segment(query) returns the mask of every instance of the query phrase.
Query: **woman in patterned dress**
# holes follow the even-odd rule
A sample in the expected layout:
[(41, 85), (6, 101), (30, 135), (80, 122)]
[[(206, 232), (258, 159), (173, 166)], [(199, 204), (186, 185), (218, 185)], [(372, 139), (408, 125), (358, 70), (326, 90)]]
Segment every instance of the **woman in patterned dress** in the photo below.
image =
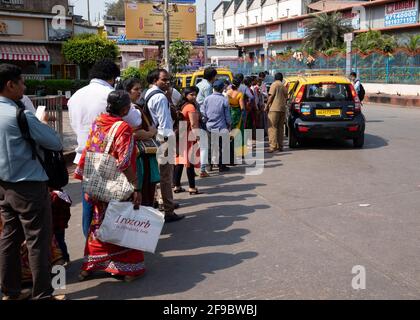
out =
[[(145, 273), (144, 259), (144, 255), (142, 251), (125, 248), (117, 245), (101, 242), (97, 237), (97, 233), (103, 221), (109, 203), (96, 200), (88, 194), (84, 194), (85, 198), (93, 207), (93, 217), (86, 242), (84, 260), (79, 277), (80, 280), (84, 280), (88, 277), (95, 271), (104, 271), (115, 276), (122, 276), (128, 282), (136, 279)], [(108, 100), (107, 113), (101, 114), (94, 122), (88, 139), (87, 144), (75, 173), (76, 178), (82, 180), (86, 154), (87, 151), (103, 153), (106, 147), (106, 137), (110, 130), (116, 122), (123, 121), (123, 117), (127, 115), (131, 106), (130, 98), (127, 92), (123, 91), (115, 91), (110, 93)], [(136, 163), (137, 149), (135, 145), (132, 128), (126, 122), (122, 122), (116, 133), (114, 141), (111, 147), (110, 153), (117, 161), (118, 168), (126, 175), (128, 179), (134, 186), (138, 186), (136, 171)], [(141, 193), (137, 188), (133, 195), (133, 203), (137, 206), (141, 204)]]

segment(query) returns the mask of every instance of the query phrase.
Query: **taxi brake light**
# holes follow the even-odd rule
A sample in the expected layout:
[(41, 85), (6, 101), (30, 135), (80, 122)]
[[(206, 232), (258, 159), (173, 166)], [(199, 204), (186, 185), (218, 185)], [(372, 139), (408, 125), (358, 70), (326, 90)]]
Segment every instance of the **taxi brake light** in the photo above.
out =
[(294, 102), (297, 104), (300, 104), (302, 100), (304, 93), (305, 89), (305, 85), (303, 85), (299, 90), (299, 92), (297, 94)]

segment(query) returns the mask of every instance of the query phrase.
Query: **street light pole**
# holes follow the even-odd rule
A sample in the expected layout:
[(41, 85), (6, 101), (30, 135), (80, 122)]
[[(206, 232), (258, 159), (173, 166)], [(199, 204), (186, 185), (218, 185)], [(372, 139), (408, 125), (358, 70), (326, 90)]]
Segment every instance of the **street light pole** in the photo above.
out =
[(169, 73), (171, 68), (170, 63), (169, 55), (170, 39), (170, 32), (169, 11), (169, 2), (168, 0), (164, 0), (164, 28), (165, 48), (164, 52), (165, 68)]
[(207, 24), (207, 0), (205, 0), (205, 11), (204, 28), (204, 65), (206, 65), (208, 60), (208, 47)]
[(90, 0), (87, 0), (88, 17), (88, 21), (89, 25), (91, 25), (90, 10)]

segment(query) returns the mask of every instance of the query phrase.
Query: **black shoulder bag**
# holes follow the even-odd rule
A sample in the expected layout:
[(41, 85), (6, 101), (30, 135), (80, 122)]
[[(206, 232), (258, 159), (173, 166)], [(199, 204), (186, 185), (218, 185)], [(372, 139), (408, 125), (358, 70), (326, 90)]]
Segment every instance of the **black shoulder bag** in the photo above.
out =
[(32, 151), (32, 160), (38, 159), (46, 173), (49, 179), (48, 184), (49, 187), (55, 190), (60, 190), (69, 183), (69, 176), (64, 156), (62, 151), (54, 151), (43, 148), (42, 149), (44, 153), (44, 160), (40, 157), (36, 149), (36, 143), (32, 138), (30, 134), (29, 127), (25, 113), (24, 106), (18, 103), (17, 114), (17, 121), (23, 138), (30, 144)]

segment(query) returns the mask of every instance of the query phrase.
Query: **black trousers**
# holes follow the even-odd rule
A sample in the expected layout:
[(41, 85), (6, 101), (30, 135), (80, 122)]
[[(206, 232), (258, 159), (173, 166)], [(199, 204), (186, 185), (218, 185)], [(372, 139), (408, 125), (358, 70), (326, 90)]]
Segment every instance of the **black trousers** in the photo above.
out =
[[(181, 185), (181, 180), (184, 168), (184, 164), (178, 164), (180, 165), (175, 165), (174, 172), (174, 176), (173, 183), (175, 187), (180, 187)], [(195, 189), (196, 185), (195, 184), (195, 170), (193, 164), (186, 168), (189, 185), (190, 189)]]
[(20, 247), (25, 239), (28, 250), (28, 257), (31, 268), (33, 284), (32, 295), (33, 299), (39, 299), (51, 296), (54, 291), (51, 285), (51, 253), (50, 249), (52, 234), (52, 222), (50, 196), (48, 192), (48, 188), (46, 182), (29, 182), (9, 183), (0, 181), (0, 211), (3, 224), (3, 230), (0, 240), (0, 273), (1, 289), (4, 294), (11, 296), (18, 295), (21, 290), (21, 278), (22, 268), (21, 264)]
[(65, 230), (62, 231), (54, 233), (57, 243), (61, 251), (62, 251), (64, 260), (68, 261), (70, 258), (68, 251), (67, 245), (65, 241)]
[(52, 218), (50, 198), (48, 191), (47, 184), (43, 182), (31, 182), (9, 183), (0, 181), (0, 211), (3, 224), (3, 230), (0, 239), (0, 273), (1, 289), (4, 294), (10, 296), (18, 295), (21, 291), (21, 261), (20, 248), (25, 239), (27, 245), (29, 262), (32, 274), (33, 282), (33, 287), (32, 296), (35, 300), (51, 296), (54, 291), (51, 284), (51, 278), (50, 249), (52, 238)]

